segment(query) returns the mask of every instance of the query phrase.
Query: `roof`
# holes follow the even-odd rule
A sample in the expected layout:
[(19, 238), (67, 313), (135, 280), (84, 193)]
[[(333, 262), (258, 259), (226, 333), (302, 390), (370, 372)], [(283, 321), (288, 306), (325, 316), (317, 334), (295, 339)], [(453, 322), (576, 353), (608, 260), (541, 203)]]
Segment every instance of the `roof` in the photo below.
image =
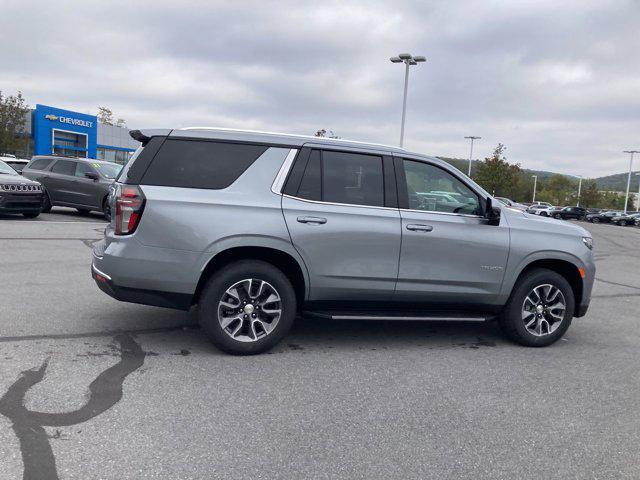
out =
[(278, 145), (296, 146), (300, 147), (305, 144), (340, 146), (355, 148), (365, 148), (373, 150), (381, 150), (398, 153), (409, 153), (405, 150), (396, 146), (351, 140), (273, 132), (236, 129), (212, 127), (189, 127), (171, 130), (167, 129), (132, 131), (140, 140), (140, 133), (146, 137), (158, 136), (191, 137), (227, 140), (237, 140)]

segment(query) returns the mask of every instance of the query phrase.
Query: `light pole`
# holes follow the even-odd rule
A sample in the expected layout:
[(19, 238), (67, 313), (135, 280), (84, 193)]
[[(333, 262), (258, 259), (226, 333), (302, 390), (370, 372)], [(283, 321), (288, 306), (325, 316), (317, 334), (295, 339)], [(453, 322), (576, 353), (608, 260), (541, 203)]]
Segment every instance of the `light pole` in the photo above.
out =
[(533, 195), (532, 199), (532, 203), (535, 203), (535, 199), (537, 183), (537, 175), (532, 175), (532, 177), (534, 180)]
[(634, 174), (639, 177), (639, 181), (638, 192), (637, 202), (636, 211), (640, 211), (640, 172)]
[(626, 193), (625, 197), (624, 210), (625, 215), (627, 212), (628, 201), (630, 186), (633, 162), (633, 157), (635, 153), (640, 153), (640, 151), (631, 150), (629, 151), (624, 151), (624, 153), (629, 153), (630, 155), (630, 163), (628, 177)]
[(582, 177), (583, 176), (579, 175), (578, 196), (577, 194), (577, 205), (579, 208), (580, 204), (581, 186), (582, 181)]
[(406, 112), (406, 108), (408, 85), (409, 67), (420, 62), (425, 62), (427, 59), (423, 56), (413, 56), (407, 53), (403, 53), (395, 57), (391, 57), (390, 60), (393, 63), (404, 63), (406, 67), (405, 72), (404, 88), (402, 118), (401, 125), (400, 142), (399, 144), (401, 148), (403, 144), (404, 131)]
[(473, 147), (474, 140), (482, 138), (478, 136), (466, 136), (465, 139), (470, 139), (470, 151), (468, 167), (468, 177), (471, 177), (471, 167), (472, 163)]

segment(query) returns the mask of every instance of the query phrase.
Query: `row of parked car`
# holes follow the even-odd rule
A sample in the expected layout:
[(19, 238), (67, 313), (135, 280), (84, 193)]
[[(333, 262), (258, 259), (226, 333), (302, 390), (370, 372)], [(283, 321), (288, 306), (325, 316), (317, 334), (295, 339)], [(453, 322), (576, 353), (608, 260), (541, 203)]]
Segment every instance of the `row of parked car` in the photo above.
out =
[(111, 212), (107, 199), (114, 180), (122, 168), (119, 164), (83, 158), (74, 158), (51, 155), (47, 156), (35, 156), (30, 160), (24, 160), (11, 157), (0, 157), (0, 213), (21, 214), (29, 218), (35, 218), (42, 212), (47, 213), (54, 206), (64, 206), (74, 208), (83, 214), (92, 211), (101, 212), (109, 221)]
[(522, 203), (518, 203), (503, 197), (496, 197), (499, 201), (508, 206), (532, 214), (566, 220), (570, 219), (574, 219), (586, 221), (593, 223), (610, 223), (622, 226), (640, 226), (640, 212), (629, 212), (625, 213), (621, 211), (592, 208), (587, 208), (576, 206), (554, 206), (546, 202)]

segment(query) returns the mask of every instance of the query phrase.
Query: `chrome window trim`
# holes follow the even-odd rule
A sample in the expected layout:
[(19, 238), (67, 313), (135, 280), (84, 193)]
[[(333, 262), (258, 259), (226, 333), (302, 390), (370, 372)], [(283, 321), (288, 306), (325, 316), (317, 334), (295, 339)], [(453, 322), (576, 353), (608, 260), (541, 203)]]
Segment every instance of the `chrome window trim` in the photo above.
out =
[(409, 212), (426, 213), (439, 215), (456, 216), (474, 218), (481, 218), (479, 219), (486, 218), (480, 215), (466, 214), (462, 214), (450, 212), (443, 212), (427, 210), (405, 209), (400, 209), (401, 212)]
[(282, 190), (286, 179), (295, 158), (299, 150), (300, 149), (290, 149), (280, 169), (277, 174), (271, 187), (272, 192), (278, 195), (282, 195)]
[(399, 211), (399, 209), (395, 207), (375, 206), (370, 205), (352, 204), (340, 203), (320, 201), (306, 199), (286, 194), (282, 194), (282, 196), (288, 198), (310, 203), (328, 205), (350, 207), (366, 208), (388, 210)]

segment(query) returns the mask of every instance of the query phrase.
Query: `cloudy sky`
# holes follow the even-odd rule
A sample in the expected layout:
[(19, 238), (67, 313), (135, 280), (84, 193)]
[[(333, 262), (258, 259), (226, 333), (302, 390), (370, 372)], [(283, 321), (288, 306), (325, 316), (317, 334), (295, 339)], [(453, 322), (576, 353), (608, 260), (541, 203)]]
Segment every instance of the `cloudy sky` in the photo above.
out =
[(6, 95), (21, 90), (31, 105), (41, 103), (93, 114), (101, 104), (109, 107), (132, 127), (223, 126), (310, 134), (323, 127), (344, 138), (398, 144), (403, 84), (403, 66), (390, 63), (388, 57), (404, 52), (427, 56), (427, 62), (411, 69), (405, 147), (425, 154), (468, 157), (467, 135), (481, 135), (474, 157), (486, 157), (498, 142), (506, 143), (508, 159), (528, 168), (550, 170), (576, 175), (595, 176), (626, 171), (628, 159), (621, 150), (640, 149), (640, 0), (433, 1), (415, 0), (333, 2), (277, 1), (118, 1), (88, 2), (5, 0), (0, 1), (0, 88)]

